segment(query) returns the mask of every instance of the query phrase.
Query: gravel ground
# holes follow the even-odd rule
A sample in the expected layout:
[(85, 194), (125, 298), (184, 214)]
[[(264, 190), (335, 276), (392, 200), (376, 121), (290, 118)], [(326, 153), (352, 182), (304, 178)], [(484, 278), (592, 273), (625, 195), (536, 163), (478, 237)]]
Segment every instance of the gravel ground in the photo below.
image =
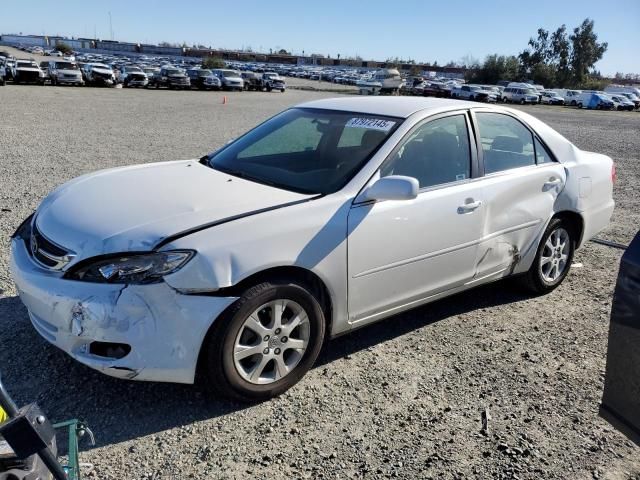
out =
[[(82, 461), (94, 464), (89, 479), (267, 478), (401, 478), (640, 479), (639, 450), (597, 416), (602, 391), (610, 303), (621, 251), (590, 243), (575, 256), (582, 268), (575, 268), (561, 287), (546, 297), (528, 298), (500, 282), (400, 315), (328, 343), (317, 366), (296, 387), (275, 400), (250, 406), (209, 398), (196, 387), (165, 384), (147, 384), (114, 380), (80, 365), (40, 338), (34, 331), (12, 285), (8, 269), (9, 235), (54, 187), (78, 175), (106, 167), (200, 156), (289, 105), (330, 94), (295, 90), (284, 93), (227, 93), (228, 103), (223, 106), (221, 93), (16, 86), (0, 87), (0, 164), (3, 178), (0, 190), (0, 316), (2, 320), (0, 364), (4, 380), (20, 404), (36, 399), (55, 421), (78, 416), (87, 420), (97, 435), (97, 446), (82, 453)], [(558, 129), (581, 148), (605, 153), (617, 160), (619, 179), (614, 192), (618, 206), (611, 226), (601, 236), (626, 244), (640, 224), (639, 113), (589, 112), (549, 107), (522, 107)], [(482, 412), (489, 412), (489, 431), (482, 431)]]

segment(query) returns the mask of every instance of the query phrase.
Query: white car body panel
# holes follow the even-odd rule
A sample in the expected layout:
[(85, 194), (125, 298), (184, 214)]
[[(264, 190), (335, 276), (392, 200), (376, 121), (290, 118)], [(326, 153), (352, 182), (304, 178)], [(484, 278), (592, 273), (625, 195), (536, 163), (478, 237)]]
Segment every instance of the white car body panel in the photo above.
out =
[[(309, 196), (257, 184), (210, 169), (194, 161), (175, 161), (111, 169), (79, 177), (58, 188), (44, 200), (38, 210), (37, 227), (58, 243), (73, 251), (79, 259), (110, 253), (148, 250), (168, 236), (202, 224), (216, 222), (238, 215), (305, 199)], [(84, 202), (78, 203), (77, 198), (84, 198)]]
[[(429, 301), (528, 269), (547, 224), (556, 212), (572, 212), (581, 216), (585, 226), (580, 245), (608, 225), (613, 208), (610, 158), (580, 150), (544, 123), (521, 111), (454, 100), (376, 97), (368, 98), (349, 97), (308, 102), (300, 107), (348, 111), (399, 117), (404, 121), (343, 189), (325, 196), (301, 194), (251, 182), (208, 168), (194, 160), (151, 164), (108, 170), (79, 177), (53, 191), (36, 210), (36, 225), (43, 235), (77, 254), (65, 270), (86, 259), (105, 254), (159, 250), (194, 250), (198, 252), (186, 265), (157, 284), (131, 286), (89, 283), (61, 278), (64, 272), (48, 271), (33, 261), (21, 237), (12, 240), (12, 272), (20, 295), (41, 335), (80, 361), (107, 374), (127, 378), (193, 383), (197, 359), (204, 336), (218, 316), (237, 299), (237, 292), (227, 289), (265, 270), (295, 267), (313, 273), (326, 287), (330, 298), (331, 332), (333, 336)], [(362, 192), (378, 178), (378, 169), (399, 142), (416, 124), (438, 113), (469, 110), (506, 112), (532, 127), (559, 162), (515, 169), (424, 190), (414, 200), (363, 202)], [(86, 346), (93, 340), (133, 344), (135, 353), (115, 361), (86, 354)], [(482, 202), (471, 214), (457, 211), (470, 199)]]

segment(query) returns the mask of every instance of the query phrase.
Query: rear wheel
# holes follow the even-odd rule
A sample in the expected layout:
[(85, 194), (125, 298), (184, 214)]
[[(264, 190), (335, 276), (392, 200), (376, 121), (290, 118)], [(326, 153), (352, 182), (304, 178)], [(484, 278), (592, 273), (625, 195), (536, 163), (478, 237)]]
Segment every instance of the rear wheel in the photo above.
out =
[(207, 382), (224, 395), (245, 401), (255, 401), (264, 400), (281, 394), (299, 381), (314, 363), (322, 347), (325, 331), (325, 319), (323, 311), (312, 290), (301, 284), (284, 280), (273, 280), (249, 288), (215, 323), (203, 346), (204, 350), (203, 365)]
[(564, 279), (568, 273), (573, 259), (575, 248), (575, 240), (573, 236), (573, 230), (559, 218), (553, 218), (549, 224), (542, 238), (536, 254), (536, 258), (528, 272), (522, 278), (522, 282), (527, 289), (537, 294), (548, 293), (557, 287)]

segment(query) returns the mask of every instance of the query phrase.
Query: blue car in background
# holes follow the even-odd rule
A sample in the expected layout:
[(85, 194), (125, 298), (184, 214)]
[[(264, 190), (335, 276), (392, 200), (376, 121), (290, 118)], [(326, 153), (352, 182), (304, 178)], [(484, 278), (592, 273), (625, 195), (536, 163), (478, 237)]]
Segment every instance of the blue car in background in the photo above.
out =
[(579, 108), (596, 109), (604, 109), (609, 110), (614, 108), (614, 102), (609, 98), (602, 94), (596, 93), (590, 93), (586, 92), (579, 95), (576, 101), (576, 103)]

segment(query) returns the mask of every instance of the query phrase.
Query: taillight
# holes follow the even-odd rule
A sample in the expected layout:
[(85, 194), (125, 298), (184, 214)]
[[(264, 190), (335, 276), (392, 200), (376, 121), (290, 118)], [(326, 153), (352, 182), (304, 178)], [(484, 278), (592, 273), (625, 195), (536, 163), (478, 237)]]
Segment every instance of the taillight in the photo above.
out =
[(611, 173), (611, 177), (612, 183), (616, 184), (617, 176), (615, 163), (612, 163)]

